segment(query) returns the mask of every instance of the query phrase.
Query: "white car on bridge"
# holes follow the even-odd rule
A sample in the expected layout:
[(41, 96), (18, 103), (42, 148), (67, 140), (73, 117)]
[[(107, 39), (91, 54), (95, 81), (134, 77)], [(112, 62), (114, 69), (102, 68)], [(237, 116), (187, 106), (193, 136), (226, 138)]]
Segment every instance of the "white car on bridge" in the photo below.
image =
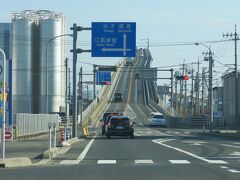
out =
[(164, 115), (158, 112), (152, 112), (150, 116), (152, 117), (149, 119), (150, 126), (161, 126), (166, 127), (166, 119)]

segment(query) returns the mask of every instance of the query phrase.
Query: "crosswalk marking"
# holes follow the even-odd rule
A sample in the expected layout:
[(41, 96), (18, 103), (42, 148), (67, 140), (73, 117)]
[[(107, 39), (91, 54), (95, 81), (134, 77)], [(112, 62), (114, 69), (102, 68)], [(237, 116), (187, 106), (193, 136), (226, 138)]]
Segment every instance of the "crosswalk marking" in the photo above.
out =
[(236, 173), (240, 173), (240, 171), (232, 169), (228, 169), (229, 172)]
[(168, 160), (173, 164), (191, 164), (189, 161), (185, 160)]
[(135, 164), (152, 164), (155, 163), (151, 160), (135, 160)]
[(116, 160), (98, 160), (98, 164), (116, 164)]

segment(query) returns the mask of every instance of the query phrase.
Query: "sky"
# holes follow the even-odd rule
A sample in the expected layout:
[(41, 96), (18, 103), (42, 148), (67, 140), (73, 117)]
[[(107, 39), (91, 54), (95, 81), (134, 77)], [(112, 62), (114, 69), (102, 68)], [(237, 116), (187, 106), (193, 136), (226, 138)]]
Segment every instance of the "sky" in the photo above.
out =
[[(203, 46), (195, 46), (194, 44), (186, 45), (181, 44), (200, 42), (210, 47), (214, 54), (215, 63), (214, 70), (214, 79), (218, 79), (217, 85), (221, 83), (221, 75), (230, 67), (223, 64), (234, 64), (234, 42), (232, 41), (213, 43), (208, 42), (226, 40), (223, 36), (223, 33), (233, 33), (235, 23), (237, 26), (237, 32), (240, 33), (240, 15), (239, 10), (240, 4), (240, 0), (159, 0), (87, 0), (67, 0), (0, 0), (0, 22), (10, 22), (12, 12), (20, 12), (24, 10), (49, 10), (62, 13), (67, 19), (67, 33), (71, 33), (70, 26), (75, 23), (80, 26), (86, 27), (90, 27), (92, 22), (136, 22), (137, 26), (137, 47), (147, 48), (147, 43), (146, 39), (149, 38), (150, 49), (153, 59), (152, 67), (173, 68), (177, 71), (183, 62), (187, 63), (189, 70), (192, 66), (196, 69), (196, 65), (189, 65), (193, 62), (200, 60), (201, 63), (200, 68), (208, 66), (208, 62), (202, 62), (204, 57), (201, 52), (207, 52), (207, 48)], [(112, 65), (118, 62), (120, 58), (92, 58), (88, 53), (78, 55), (78, 61), (96, 64), (103, 64)], [(78, 42), (87, 42), (83, 46), (77, 48), (89, 49), (91, 45), (91, 32), (80, 32), (78, 35)], [(78, 67), (83, 66), (85, 71), (89, 71), (91, 66), (82, 63), (78, 63)], [(158, 76), (167, 77), (171, 74), (162, 73), (159, 72)], [(158, 80), (158, 84), (170, 83), (162, 80)], [(67, 53), (67, 57), (72, 57), (72, 53)]]

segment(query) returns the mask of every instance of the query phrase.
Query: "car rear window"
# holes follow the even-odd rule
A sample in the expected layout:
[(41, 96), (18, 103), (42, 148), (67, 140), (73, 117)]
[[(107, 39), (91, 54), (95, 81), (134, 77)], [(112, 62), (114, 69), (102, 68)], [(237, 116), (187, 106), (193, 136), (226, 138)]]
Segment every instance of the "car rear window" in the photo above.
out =
[(157, 118), (162, 119), (165, 117), (162, 115), (153, 115), (153, 118)]
[(111, 120), (111, 124), (112, 122), (113, 124), (121, 122), (122, 123), (129, 123), (130, 122), (128, 118), (112, 118)]

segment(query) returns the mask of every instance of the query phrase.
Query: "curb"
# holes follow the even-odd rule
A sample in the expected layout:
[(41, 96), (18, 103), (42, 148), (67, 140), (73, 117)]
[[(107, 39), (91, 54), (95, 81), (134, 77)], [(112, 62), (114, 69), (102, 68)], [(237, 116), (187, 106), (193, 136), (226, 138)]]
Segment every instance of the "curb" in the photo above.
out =
[(22, 157), (18, 158), (11, 158), (1, 159), (0, 162), (0, 168), (4, 168), (17, 167), (21, 167), (28, 166), (32, 165), (31, 159), (26, 157)]
[(66, 141), (64, 141), (60, 143), (60, 147), (53, 148), (50, 150), (48, 150), (44, 151), (43, 155), (43, 159), (51, 159), (57, 157), (57, 155), (66, 153), (70, 148), (71, 145), (80, 141), (77, 137), (70, 139)]

